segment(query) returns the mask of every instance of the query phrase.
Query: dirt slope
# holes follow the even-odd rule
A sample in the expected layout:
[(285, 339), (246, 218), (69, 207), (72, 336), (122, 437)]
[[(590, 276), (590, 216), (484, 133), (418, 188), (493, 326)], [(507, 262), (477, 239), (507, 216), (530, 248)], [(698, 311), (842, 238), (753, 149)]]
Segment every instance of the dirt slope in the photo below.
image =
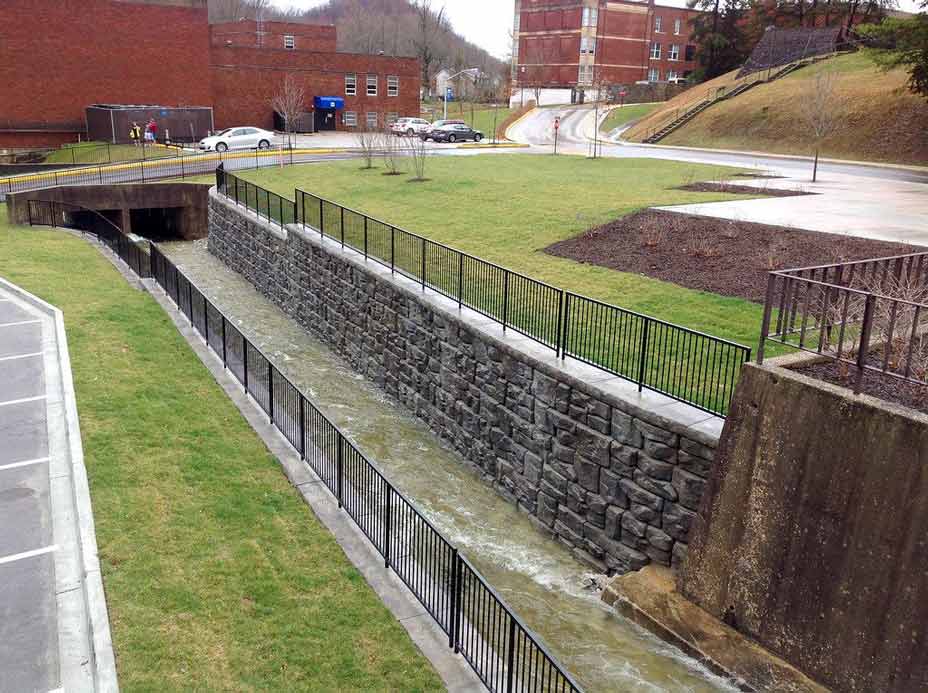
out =
[[(810, 154), (810, 144), (805, 140), (798, 99), (819, 70), (834, 70), (838, 76), (838, 91), (844, 102), (844, 128), (824, 143), (822, 156), (855, 160), (928, 165), (928, 101), (905, 90), (906, 73), (899, 69), (885, 72), (876, 67), (865, 55), (859, 53), (839, 56), (805, 68), (772, 83), (759, 86), (733, 99), (713, 106), (664, 139), (661, 144), (765, 151), (788, 154)], [(649, 118), (637, 125), (630, 139), (641, 139), (643, 130), (654, 127)], [(693, 88), (705, 90), (706, 84)]]

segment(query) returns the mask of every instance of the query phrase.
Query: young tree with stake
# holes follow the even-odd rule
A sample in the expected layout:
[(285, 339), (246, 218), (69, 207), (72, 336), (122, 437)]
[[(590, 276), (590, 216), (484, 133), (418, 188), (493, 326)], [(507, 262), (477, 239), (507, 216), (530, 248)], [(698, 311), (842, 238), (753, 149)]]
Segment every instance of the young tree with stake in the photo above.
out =
[(812, 182), (817, 182), (817, 171), (820, 148), (823, 141), (837, 132), (843, 120), (843, 107), (836, 90), (837, 80), (834, 72), (822, 70), (811, 80), (799, 98), (799, 107), (808, 137), (814, 145), (815, 153)]

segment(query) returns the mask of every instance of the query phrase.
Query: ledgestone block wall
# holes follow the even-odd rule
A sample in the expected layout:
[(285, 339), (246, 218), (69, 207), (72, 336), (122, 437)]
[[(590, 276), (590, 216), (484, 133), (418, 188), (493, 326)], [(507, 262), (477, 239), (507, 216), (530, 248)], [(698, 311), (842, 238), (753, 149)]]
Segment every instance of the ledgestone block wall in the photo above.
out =
[(643, 410), (574, 377), (462, 319), (456, 309), (445, 309), (413, 286), (394, 279), (382, 268), (296, 227), (274, 228), (211, 192), (209, 250), (304, 327), (322, 340), (426, 423), (476, 467), (505, 495), (536, 520), (536, 525), (573, 549), (577, 557), (604, 572), (637, 570), (651, 562), (678, 566), (686, 555), (690, 525), (699, 506), (717, 439)]

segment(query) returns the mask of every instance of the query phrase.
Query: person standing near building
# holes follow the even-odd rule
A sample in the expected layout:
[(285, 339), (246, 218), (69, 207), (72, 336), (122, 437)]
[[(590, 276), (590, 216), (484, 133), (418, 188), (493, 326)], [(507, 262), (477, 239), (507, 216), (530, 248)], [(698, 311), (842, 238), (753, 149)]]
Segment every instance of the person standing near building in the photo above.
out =
[(151, 133), (151, 140), (154, 144), (157, 140), (158, 126), (154, 118), (151, 118), (148, 127)]

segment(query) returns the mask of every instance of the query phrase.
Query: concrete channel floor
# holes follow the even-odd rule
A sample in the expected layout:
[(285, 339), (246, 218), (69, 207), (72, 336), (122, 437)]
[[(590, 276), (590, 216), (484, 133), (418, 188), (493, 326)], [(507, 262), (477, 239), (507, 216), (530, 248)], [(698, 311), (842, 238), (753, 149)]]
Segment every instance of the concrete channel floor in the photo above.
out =
[(0, 692), (53, 691), (60, 685), (54, 531), (51, 503), (49, 448), (43, 332), (48, 329), (46, 316), (36, 309), (17, 301), (0, 287)]

